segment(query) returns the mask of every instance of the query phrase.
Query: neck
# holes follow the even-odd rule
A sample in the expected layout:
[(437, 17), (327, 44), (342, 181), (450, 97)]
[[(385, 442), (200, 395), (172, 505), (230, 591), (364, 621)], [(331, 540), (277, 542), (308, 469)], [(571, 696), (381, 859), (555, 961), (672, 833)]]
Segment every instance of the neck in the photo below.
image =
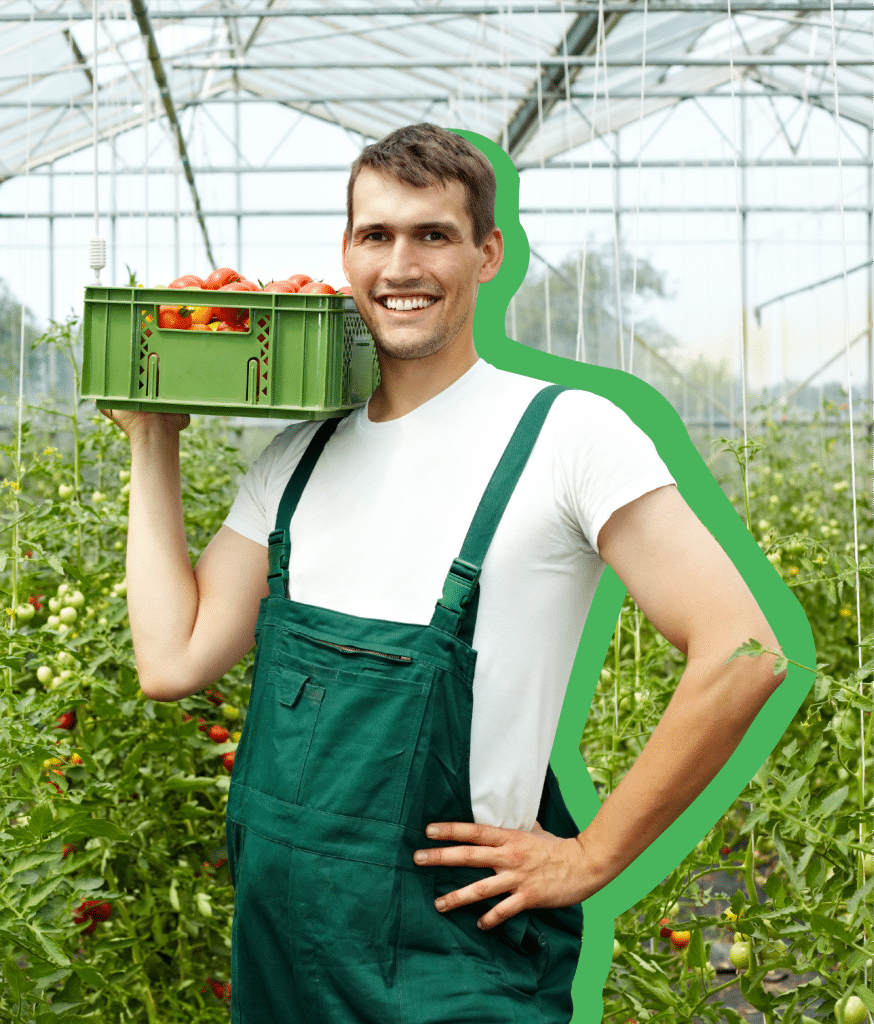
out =
[(442, 350), (424, 358), (407, 360), (394, 358), (377, 349), (381, 382), (371, 398), (368, 408), (368, 419), (373, 422), (384, 422), (402, 417), (420, 406), (453, 384), (473, 366), (479, 358), (471, 338), (470, 346), (454, 352)]

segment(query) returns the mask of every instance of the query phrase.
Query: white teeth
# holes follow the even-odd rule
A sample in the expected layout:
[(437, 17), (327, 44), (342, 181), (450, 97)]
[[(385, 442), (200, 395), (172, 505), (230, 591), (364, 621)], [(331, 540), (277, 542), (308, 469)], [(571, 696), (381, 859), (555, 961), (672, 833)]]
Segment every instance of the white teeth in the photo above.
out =
[(404, 298), (385, 297), (384, 304), (388, 309), (405, 311), (415, 309), (425, 308), (434, 303), (436, 299), (428, 297)]

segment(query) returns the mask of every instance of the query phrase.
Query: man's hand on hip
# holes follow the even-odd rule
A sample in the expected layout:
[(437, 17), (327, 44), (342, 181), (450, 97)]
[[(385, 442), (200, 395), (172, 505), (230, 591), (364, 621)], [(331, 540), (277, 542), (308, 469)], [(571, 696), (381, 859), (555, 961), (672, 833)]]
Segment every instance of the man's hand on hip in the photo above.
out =
[(444, 912), (507, 892), (509, 896), (489, 910), (477, 923), (480, 928), (487, 931), (526, 909), (538, 907), (565, 907), (580, 902), (591, 893), (586, 884), (585, 851), (575, 838), (563, 839), (545, 831), (536, 821), (531, 832), (473, 823), (433, 823), (426, 831), (430, 838), (470, 844), (416, 851), (414, 861), (422, 866), (453, 865), (493, 868), (496, 874), (447, 894), (435, 903), (437, 909)]

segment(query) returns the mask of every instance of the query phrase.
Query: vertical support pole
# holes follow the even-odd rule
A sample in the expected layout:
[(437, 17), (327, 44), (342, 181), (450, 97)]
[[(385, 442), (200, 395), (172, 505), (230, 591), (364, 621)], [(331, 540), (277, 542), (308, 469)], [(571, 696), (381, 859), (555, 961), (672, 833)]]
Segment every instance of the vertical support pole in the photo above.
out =
[[(617, 304), (621, 303), (622, 298), (621, 281), (621, 257), (622, 253), (621, 234), (621, 218), (620, 171), (619, 166), (621, 162), (620, 143), (620, 134), (618, 130), (614, 133), (616, 158), (613, 169), (614, 179), (615, 212), (616, 264), (615, 270), (616, 276)], [(617, 326), (618, 348), (616, 368), (625, 370), (624, 341), (622, 334), (622, 326), (624, 322), (621, 307), (617, 305)], [(629, 344), (633, 345), (633, 338)]]
[(174, 277), (177, 278), (181, 275), (180, 264), (180, 218), (179, 195), (179, 180), (180, 158), (177, 150), (175, 153), (173, 179), (174, 190)]
[[(49, 316), (51, 321), (55, 321), (55, 224), (54, 209), (55, 193), (54, 160), (49, 165), (49, 230), (48, 237), (49, 251), (48, 255), (49, 263)], [(55, 346), (49, 346), (48, 374), (49, 378), (48, 384), (52, 408), (57, 404), (55, 400), (57, 383), (57, 350)]]
[(240, 106), (239, 102), (240, 96), (238, 83), (235, 92), (234, 117), (234, 138), (236, 153), (235, 172), (236, 224), (236, 236), (237, 268), (241, 268), (243, 264), (242, 253), (241, 209), (241, 173), (240, 169), (241, 161), (240, 130)]
[(117, 217), (118, 213), (117, 202), (117, 136), (114, 132), (110, 139), (111, 149), (111, 165), (110, 188), (111, 197), (110, 228), (110, 252), (109, 256), (110, 286), (118, 286), (117, 247)]
[(867, 390), (866, 403), (870, 403), (869, 414), (874, 420), (874, 324), (872, 324), (872, 312), (874, 312), (874, 133), (868, 132), (868, 162), (867, 173), (868, 195), (867, 230), (867, 248), (869, 264), (867, 275), (867, 310), (868, 326), (867, 353)]
[(742, 77), (741, 82), (740, 109), (740, 170), (741, 256), (741, 316), (743, 363), (742, 369), (744, 393), (748, 394), (749, 372), (749, 331), (748, 308), (749, 299), (748, 290), (748, 244), (747, 147), (747, 111), (746, 78)]
[[(48, 223), (48, 264), (49, 314), (50, 320), (54, 321), (55, 317), (55, 242), (54, 219), (54, 160), (49, 164), (48, 173), (48, 204), (49, 208)], [(55, 349), (52, 347), (50, 351), (54, 353)]]

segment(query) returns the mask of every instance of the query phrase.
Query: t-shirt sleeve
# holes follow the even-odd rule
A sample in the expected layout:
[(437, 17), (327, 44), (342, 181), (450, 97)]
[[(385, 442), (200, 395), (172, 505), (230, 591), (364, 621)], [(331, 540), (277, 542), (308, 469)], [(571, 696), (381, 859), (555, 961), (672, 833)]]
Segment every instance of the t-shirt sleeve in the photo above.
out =
[(560, 515), (569, 527), (581, 533), (585, 542), (598, 554), (597, 536), (613, 512), (646, 493), (675, 481), (649, 436), (635, 424), (623, 410), (605, 398), (588, 392), (567, 392), (568, 401), (556, 404), (558, 440), (556, 447), (557, 497)]
[(244, 536), (267, 547), (269, 535), (275, 525), (268, 521), (268, 497), (270, 484), (275, 474), (276, 462), (288, 448), (291, 431), (301, 426), (296, 423), (277, 435), (251, 465), (241, 481), (237, 495), (224, 521), (225, 525)]

